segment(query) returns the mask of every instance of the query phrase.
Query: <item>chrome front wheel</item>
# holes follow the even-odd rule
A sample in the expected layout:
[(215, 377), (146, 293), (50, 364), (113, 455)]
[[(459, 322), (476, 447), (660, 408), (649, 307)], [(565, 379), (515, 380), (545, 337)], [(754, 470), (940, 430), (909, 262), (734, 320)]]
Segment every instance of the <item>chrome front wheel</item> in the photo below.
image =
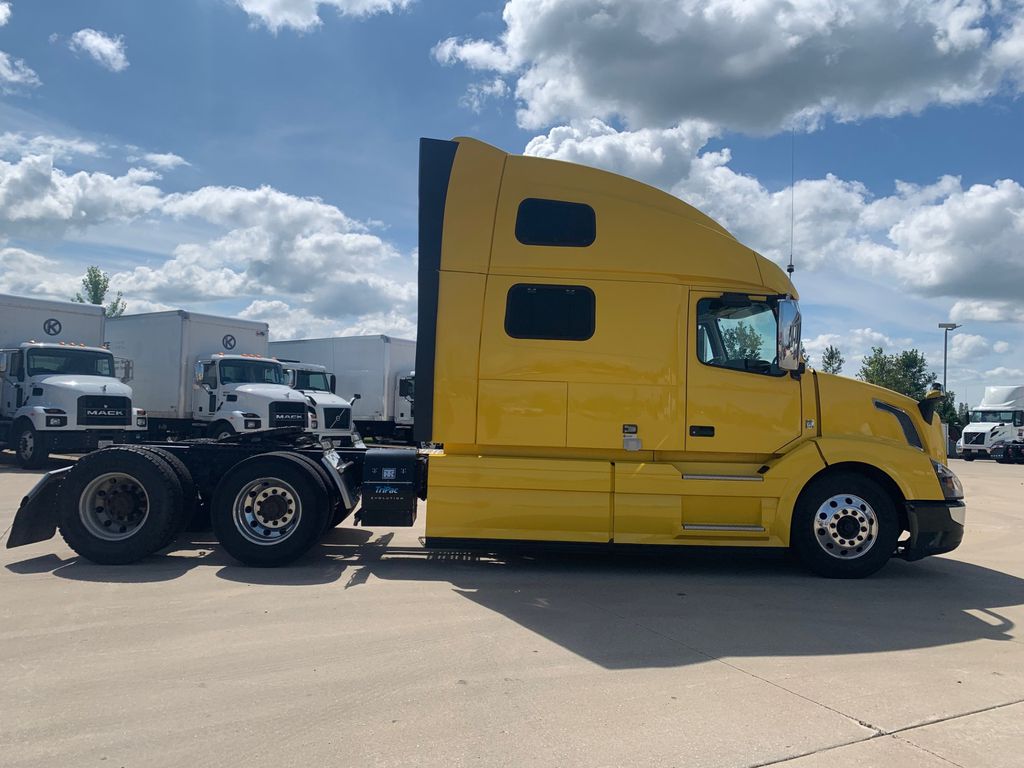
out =
[(811, 522), (815, 540), (826, 554), (839, 559), (854, 559), (865, 556), (877, 542), (878, 526), (877, 516), (871, 505), (861, 497), (851, 493), (834, 495), (821, 504)]

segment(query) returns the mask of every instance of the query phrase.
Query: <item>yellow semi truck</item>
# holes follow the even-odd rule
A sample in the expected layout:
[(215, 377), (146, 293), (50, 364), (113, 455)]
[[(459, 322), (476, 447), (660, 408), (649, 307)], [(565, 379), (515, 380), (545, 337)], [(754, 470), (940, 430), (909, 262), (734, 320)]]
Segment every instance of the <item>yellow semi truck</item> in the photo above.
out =
[(746, 247), (713, 220), (671, 195), (615, 174), (564, 162), (508, 154), (473, 139), (421, 142), (417, 438), (445, 444), (445, 454), (431, 457), (426, 538), (430, 546), (480, 546), (482, 541), (635, 545), (790, 546), (808, 567), (827, 576), (864, 576), (880, 568), (894, 553), (909, 559), (952, 550), (961, 542), (965, 514), (962, 487), (948, 467), (933, 393), (921, 403), (863, 382), (806, 370), (800, 359), (800, 319), (795, 288), (780, 267)]
[(795, 288), (781, 268), (740, 243), (717, 223), (675, 197), (618, 175), (559, 161), (511, 155), (475, 140), (422, 140), (420, 149), (419, 286), (415, 431), (419, 442), (444, 443), (444, 452), (347, 448), (321, 450), (285, 429), (225, 440), (104, 449), (45, 477), (21, 504), (7, 546), (49, 539), (57, 527), (77, 552), (100, 562), (132, 562), (167, 544), (199, 505), (208, 509), (216, 535), (228, 552), (249, 565), (278, 565), (292, 561), (352, 512), (361, 525), (410, 525), (416, 520), (417, 498), (427, 499), (426, 545), (444, 548), (690, 546), (791, 548), (812, 571), (831, 577), (863, 577), (878, 570), (894, 555), (910, 560), (953, 550), (962, 540), (966, 512), (961, 484), (947, 466), (935, 390), (919, 403), (889, 390), (804, 368), (800, 353), (800, 316)]

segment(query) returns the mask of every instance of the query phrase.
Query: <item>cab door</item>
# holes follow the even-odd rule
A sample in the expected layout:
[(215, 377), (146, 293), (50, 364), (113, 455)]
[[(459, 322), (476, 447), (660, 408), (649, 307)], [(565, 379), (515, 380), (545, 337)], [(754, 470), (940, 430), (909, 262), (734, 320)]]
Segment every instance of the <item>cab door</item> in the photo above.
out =
[(709, 452), (725, 454), (772, 454), (801, 435), (802, 426), (800, 381), (779, 367), (776, 357), (778, 328), (776, 306), (772, 297), (707, 291), (691, 291), (687, 350), (686, 447), (687, 452)]

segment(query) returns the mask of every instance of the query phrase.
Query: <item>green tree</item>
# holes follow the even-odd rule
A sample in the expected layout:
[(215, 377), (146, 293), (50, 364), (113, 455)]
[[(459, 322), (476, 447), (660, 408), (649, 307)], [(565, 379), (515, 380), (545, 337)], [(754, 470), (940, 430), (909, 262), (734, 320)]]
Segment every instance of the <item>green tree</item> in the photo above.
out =
[(967, 403), (963, 402), (960, 402), (957, 407), (957, 419), (960, 426), (966, 426), (970, 420), (969, 415), (970, 409)]
[(951, 391), (947, 392), (936, 410), (940, 417), (941, 421), (952, 426), (963, 425), (959, 418), (957, 409), (955, 405), (956, 392)]
[[(97, 266), (89, 266), (85, 275), (82, 280), (84, 295), (79, 293), (71, 300), (80, 303), (88, 303), (96, 305), (103, 305), (108, 292), (110, 279), (108, 274), (104, 272)], [(111, 302), (105, 306), (106, 317), (120, 317), (126, 309), (126, 303), (120, 290)]]
[(722, 339), (727, 359), (734, 360), (744, 359), (755, 360), (761, 359), (761, 353), (762, 341), (761, 337), (753, 327), (741, 321), (733, 328), (722, 331)]
[(824, 351), (822, 355), (822, 371), (826, 373), (835, 374), (841, 373), (845, 360), (838, 347), (830, 344)]
[(857, 377), (864, 381), (884, 387), (916, 399), (922, 399), (936, 375), (928, 371), (928, 365), (925, 357), (919, 350), (913, 349), (887, 355), (881, 347), (873, 347), (871, 354), (864, 357)]

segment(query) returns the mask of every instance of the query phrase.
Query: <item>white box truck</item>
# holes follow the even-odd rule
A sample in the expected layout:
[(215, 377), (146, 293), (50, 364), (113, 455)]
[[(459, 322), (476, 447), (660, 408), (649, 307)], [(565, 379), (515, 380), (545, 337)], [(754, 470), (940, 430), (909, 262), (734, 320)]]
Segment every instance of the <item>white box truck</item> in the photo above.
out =
[(982, 400), (970, 413), (970, 422), (964, 429), (957, 446), (962, 458), (967, 461), (990, 456), (993, 446), (1024, 442), (1024, 385), (1011, 385), (1009, 386), (987, 386)]
[(381, 335), (270, 341), (270, 352), (276, 357), (300, 360), (321, 365), (336, 376), (335, 392), (351, 401), (354, 426), (362, 437), (407, 443), (413, 443), (415, 341)]
[(350, 402), (334, 393), (335, 376), (327, 371), (325, 366), (277, 357), (284, 367), (286, 378), (290, 386), (304, 395), (316, 413), (311, 415), (309, 429), (319, 441), (326, 439), (337, 445), (349, 446), (353, 444), (353, 433), (351, 407)]
[(103, 347), (105, 316), (102, 306), (22, 297), (0, 294), (0, 446), (13, 449), (22, 468), (40, 467), (51, 452), (86, 452), (106, 442), (127, 442), (137, 439), (146, 426), (146, 416), (132, 406), (133, 389), (116, 377), (114, 355)]
[(286, 426), (307, 427), (309, 407), (305, 396), (289, 387), (281, 364), (267, 355), (268, 327), (266, 323), (196, 313), (180, 310), (128, 315), (107, 321), (107, 340), (113, 354), (133, 361), (136, 402), (147, 411), (150, 438), (209, 436), (216, 438)]

